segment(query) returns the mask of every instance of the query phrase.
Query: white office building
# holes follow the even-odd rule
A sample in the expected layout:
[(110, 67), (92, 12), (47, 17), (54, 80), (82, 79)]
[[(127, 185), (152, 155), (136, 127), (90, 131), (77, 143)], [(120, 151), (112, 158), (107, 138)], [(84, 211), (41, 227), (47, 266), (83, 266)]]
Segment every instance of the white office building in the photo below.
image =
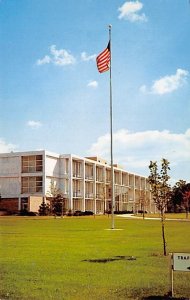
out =
[[(110, 209), (111, 197), (110, 188), (111, 190), (111, 166), (104, 160), (97, 157), (81, 157), (70, 154), (57, 154), (46, 151), (32, 151), (28, 152), (15, 152), (0, 154), (0, 210), (6, 210), (9, 212), (17, 212), (24, 209), (30, 211), (37, 212), (42, 201), (48, 202), (51, 197), (53, 187), (61, 192), (65, 200), (66, 209), (73, 211), (79, 210), (84, 211), (91, 211), (95, 213), (102, 213)], [(115, 210), (120, 211), (131, 211), (135, 212), (143, 209), (148, 212), (155, 212), (155, 206), (151, 197), (150, 186), (146, 177), (129, 173), (117, 165), (114, 165)]]

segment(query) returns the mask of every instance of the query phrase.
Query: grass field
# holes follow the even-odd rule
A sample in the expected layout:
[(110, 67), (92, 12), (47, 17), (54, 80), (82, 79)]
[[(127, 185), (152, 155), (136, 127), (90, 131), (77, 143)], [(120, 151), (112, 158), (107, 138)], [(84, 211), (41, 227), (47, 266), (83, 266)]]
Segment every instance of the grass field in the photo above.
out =
[[(24, 300), (29, 299), (51, 300), (76, 299), (98, 299), (102, 300), (113, 299), (147, 299), (151, 296), (156, 299), (156, 296), (162, 296), (169, 291), (169, 256), (164, 257), (162, 253), (161, 226), (159, 221), (147, 220), (137, 220), (115, 217), (116, 228), (124, 230), (104, 230), (110, 228), (111, 220), (106, 216), (99, 216), (95, 218), (91, 217), (66, 217), (62, 219), (58, 218), (42, 217), (0, 217), (1, 238), (0, 242), (1, 250), (1, 268), (0, 299)], [(190, 252), (190, 222), (172, 221), (166, 221), (167, 252)], [(176, 298), (190, 297), (190, 273), (177, 271), (174, 275), (174, 290)]]

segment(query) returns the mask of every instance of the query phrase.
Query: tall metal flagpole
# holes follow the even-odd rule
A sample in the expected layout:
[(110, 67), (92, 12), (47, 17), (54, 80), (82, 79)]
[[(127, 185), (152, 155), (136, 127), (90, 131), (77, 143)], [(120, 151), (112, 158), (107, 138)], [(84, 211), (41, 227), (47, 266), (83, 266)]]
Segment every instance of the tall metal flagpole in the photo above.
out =
[(111, 163), (111, 208), (112, 206), (111, 213), (111, 221), (112, 219), (111, 229), (114, 229), (115, 227), (114, 220), (115, 202), (114, 182), (114, 175), (113, 158), (113, 126), (112, 109), (112, 71), (111, 64), (112, 60), (111, 53), (112, 55), (111, 48), (111, 29), (112, 25), (109, 25), (109, 34), (110, 52), (110, 69), (109, 67), (110, 73), (110, 137), (111, 143), (110, 141)]

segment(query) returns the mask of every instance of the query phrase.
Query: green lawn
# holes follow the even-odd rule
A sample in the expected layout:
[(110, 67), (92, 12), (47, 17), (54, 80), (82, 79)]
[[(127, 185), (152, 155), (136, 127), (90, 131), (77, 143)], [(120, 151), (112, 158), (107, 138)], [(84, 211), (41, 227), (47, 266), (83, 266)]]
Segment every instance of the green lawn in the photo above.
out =
[[(124, 230), (105, 230), (111, 227), (111, 219), (106, 216), (96, 217), (68, 217), (60, 219), (37, 217), (0, 217), (1, 238), (0, 243), (1, 252), (0, 273), (1, 277), (0, 288), (0, 299), (24, 300), (29, 299), (51, 300), (76, 299), (100, 299), (104, 300), (111, 299), (145, 299), (149, 296), (162, 296), (169, 291), (169, 258), (162, 255), (161, 227), (160, 221), (127, 219), (119, 217), (115, 219), (116, 228)], [(168, 252), (190, 252), (190, 222), (168, 221), (166, 225)], [(176, 298), (190, 296), (190, 273), (175, 272), (174, 277), (174, 290)], [(137, 258), (131, 260), (131, 256)], [(106, 263), (104, 259), (109, 259)]]

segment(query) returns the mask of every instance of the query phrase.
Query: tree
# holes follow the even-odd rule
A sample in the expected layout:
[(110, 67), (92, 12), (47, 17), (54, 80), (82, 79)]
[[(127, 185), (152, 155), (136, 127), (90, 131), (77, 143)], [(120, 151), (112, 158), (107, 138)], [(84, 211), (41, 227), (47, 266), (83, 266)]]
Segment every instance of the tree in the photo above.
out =
[(40, 216), (46, 216), (50, 214), (50, 208), (49, 204), (46, 204), (44, 200), (44, 199), (43, 197), (43, 201), (39, 208), (39, 212), (38, 210)]
[(188, 190), (186, 190), (183, 194), (183, 203), (185, 207), (186, 213), (186, 218), (188, 219), (189, 210), (190, 206), (190, 189)]
[(63, 218), (63, 214), (64, 215), (66, 210), (65, 209), (65, 200), (63, 196), (61, 195), (63, 194), (58, 193), (60, 194), (57, 194), (54, 198), (53, 196), (52, 205), (52, 211), (54, 215), (61, 215)]
[(186, 182), (187, 181), (182, 180), (178, 180), (180, 181), (176, 182), (172, 189), (171, 201), (170, 206), (174, 209), (171, 209), (175, 212), (179, 212), (179, 208), (180, 210), (182, 205), (183, 199), (183, 193), (185, 192)]
[(139, 200), (140, 202), (141, 212), (143, 216), (143, 221), (145, 217), (145, 207), (147, 203), (146, 198), (145, 191), (141, 191)]
[(188, 218), (189, 209), (190, 205), (190, 183), (186, 183), (186, 181), (180, 180), (174, 185), (174, 186), (172, 190), (171, 205), (172, 206), (173, 206), (175, 212), (186, 211), (186, 217)]
[(105, 215), (106, 207), (106, 187), (105, 182), (102, 187), (102, 192), (101, 199), (103, 199), (104, 207), (104, 213)]
[(66, 200), (63, 196), (63, 194), (61, 190), (57, 188), (57, 183), (52, 180), (51, 179), (50, 187), (50, 191), (47, 193), (49, 197), (50, 203), (50, 207), (51, 213), (53, 213), (55, 215), (61, 215), (63, 217), (66, 211), (66, 206), (65, 204)]
[(158, 169), (157, 162), (153, 162), (151, 161), (149, 166), (150, 172), (150, 176), (149, 174), (148, 180), (151, 186), (151, 192), (153, 196), (153, 199), (155, 203), (157, 208), (160, 212), (161, 218), (162, 236), (163, 244), (163, 250), (165, 257), (167, 253), (166, 248), (165, 227), (165, 211), (168, 203), (171, 197), (171, 190), (170, 186), (168, 182), (170, 178), (168, 174), (168, 172), (170, 169), (168, 160), (163, 158), (161, 161), (161, 169), (159, 174)]

